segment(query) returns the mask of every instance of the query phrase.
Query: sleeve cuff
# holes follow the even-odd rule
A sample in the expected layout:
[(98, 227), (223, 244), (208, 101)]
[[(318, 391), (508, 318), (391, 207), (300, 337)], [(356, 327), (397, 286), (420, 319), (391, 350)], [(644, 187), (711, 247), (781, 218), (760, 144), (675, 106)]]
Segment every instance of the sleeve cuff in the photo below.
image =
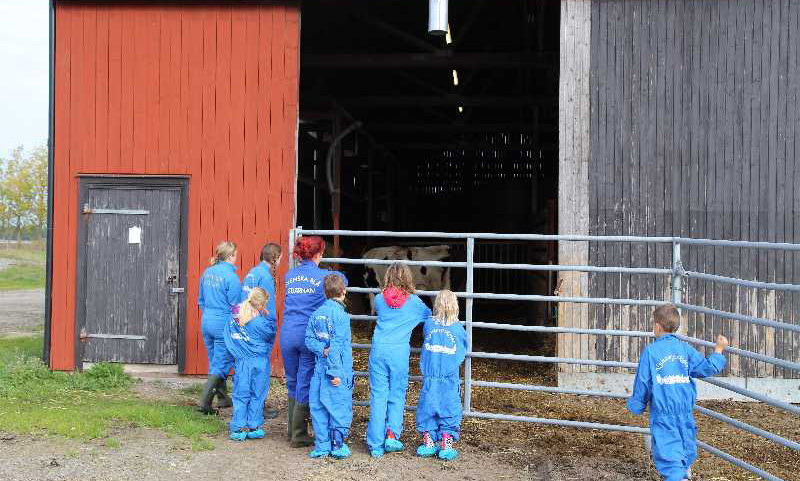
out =
[(644, 412), (646, 408), (646, 404), (632, 398), (629, 398), (627, 402), (627, 407), (630, 412), (634, 414), (639, 415)]

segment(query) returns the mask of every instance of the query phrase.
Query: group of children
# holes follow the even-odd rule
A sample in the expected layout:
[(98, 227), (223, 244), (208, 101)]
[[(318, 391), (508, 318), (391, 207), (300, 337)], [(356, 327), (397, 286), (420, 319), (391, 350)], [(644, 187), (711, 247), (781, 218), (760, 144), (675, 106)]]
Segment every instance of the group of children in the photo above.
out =
[[(462, 416), (460, 370), (468, 348), (465, 330), (458, 320), (459, 309), (455, 294), (447, 289), (437, 293), (432, 312), (416, 294), (412, 275), (407, 266), (397, 263), (386, 269), (382, 292), (374, 300), (377, 317), (369, 359), (370, 415), (366, 435), (367, 446), (373, 458), (405, 450), (401, 437), (408, 382), (411, 332), (424, 322), (420, 365), (423, 381), (416, 412), (416, 427), (423, 440), (415, 453), (421, 457), (437, 456), (446, 461), (459, 456), (452, 444), (459, 439)], [(680, 314), (675, 306), (667, 305), (655, 310), (653, 316), (656, 341), (648, 345), (642, 353), (635, 378), (633, 393), (626, 406), (637, 415), (650, 408), (651, 450), (656, 466), (664, 481), (684, 481), (691, 477), (691, 465), (696, 457), (696, 428), (692, 413), (696, 397), (694, 379), (715, 375), (724, 368), (727, 339), (719, 335), (713, 355), (706, 358), (675, 335), (680, 325)], [(338, 273), (323, 277), (325, 302), (310, 315), (305, 333), (305, 346), (316, 357), (308, 396), (315, 439), (310, 458), (346, 458), (351, 454), (347, 444), (352, 418), (353, 363), (350, 318), (345, 309), (346, 280)], [(246, 298), (224, 329), (224, 344), (235, 365), (231, 438), (237, 440), (263, 438), (263, 408), (269, 383), (269, 358), (275, 338), (274, 283), (264, 285), (256, 272), (246, 290)], [(220, 360), (213, 339), (207, 342), (210, 358)], [(271, 259), (276, 267), (280, 257), (280, 250)], [(222, 372), (212, 362), (212, 373)], [(216, 282), (227, 282), (222, 275)], [(206, 334), (204, 311), (204, 339)]]

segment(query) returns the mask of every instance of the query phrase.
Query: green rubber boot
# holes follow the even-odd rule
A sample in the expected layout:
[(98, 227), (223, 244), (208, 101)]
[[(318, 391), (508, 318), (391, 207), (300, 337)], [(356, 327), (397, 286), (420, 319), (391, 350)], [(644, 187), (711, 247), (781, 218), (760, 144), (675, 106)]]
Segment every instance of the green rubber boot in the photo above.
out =
[(296, 402), (294, 406), (294, 412), (292, 422), (292, 438), (290, 446), (293, 448), (308, 447), (315, 443), (308, 433), (308, 422), (310, 418), (310, 409), (308, 404)]
[(216, 391), (216, 387), (220, 379), (218, 376), (212, 375), (208, 377), (208, 379), (204, 386), (197, 409), (204, 414), (214, 414), (215, 412), (212, 403)]
[(293, 427), (292, 424), (294, 413), (295, 400), (291, 397), (288, 397), (287, 418), (287, 440), (290, 441), (292, 440), (292, 431)]

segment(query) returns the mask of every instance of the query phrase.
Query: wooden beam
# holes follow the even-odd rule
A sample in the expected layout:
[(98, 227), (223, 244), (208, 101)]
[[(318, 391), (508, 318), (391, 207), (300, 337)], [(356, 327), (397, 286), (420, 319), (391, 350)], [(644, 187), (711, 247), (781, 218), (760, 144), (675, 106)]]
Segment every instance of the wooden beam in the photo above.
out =
[(492, 68), (533, 68), (549, 70), (556, 72), (558, 68), (557, 55), (552, 53), (492, 52), (467, 53), (442, 51), (438, 53), (388, 53), (384, 54), (352, 53), (322, 54), (302, 54), (301, 59), (301, 67), (309, 69), (370, 68), (433, 68), (450, 69), (465, 68), (469, 69)]
[(532, 122), (530, 123), (513, 123), (461, 124), (455, 123), (451, 124), (437, 123), (370, 123), (366, 124), (366, 128), (372, 132), (419, 132), (442, 133), (458, 133), (462, 132), (469, 133), (522, 133), (539, 131), (540, 133), (554, 133), (558, 130), (555, 125), (543, 125)]
[(558, 99), (557, 94), (531, 97), (499, 96), (465, 97), (459, 95), (435, 96), (374, 96), (352, 97), (338, 97), (334, 98), (307, 96), (303, 98), (303, 104), (312, 106), (329, 105), (332, 101), (347, 108), (358, 107), (391, 107), (414, 108), (439, 107), (478, 107), (500, 109), (517, 109), (536, 105), (551, 106), (557, 105)]
[(385, 148), (396, 151), (499, 151), (514, 151), (541, 150), (547, 152), (556, 152), (558, 147), (554, 144), (540, 144), (536, 145), (528, 143), (520, 144), (494, 144), (483, 142), (467, 142), (456, 141), (452, 142), (432, 143), (409, 143), (387, 144)]

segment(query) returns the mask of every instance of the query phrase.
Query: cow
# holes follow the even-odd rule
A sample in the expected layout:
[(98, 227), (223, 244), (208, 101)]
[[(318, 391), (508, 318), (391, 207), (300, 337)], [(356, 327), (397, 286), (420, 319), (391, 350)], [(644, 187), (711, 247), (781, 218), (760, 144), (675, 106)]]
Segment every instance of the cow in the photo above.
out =
[[(410, 247), (394, 246), (373, 248), (365, 252), (361, 258), (365, 259), (388, 260), (437, 261), (442, 261), (450, 256), (450, 246), (446, 245), (424, 247)], [(450, 289), (450, 267), (433, 267), (413, 265), (409, 267), (412, 273), (416, 289), (434, 291), (445, 289)], [(381, 288), (388, 265), (366, 265), (364, 277), (366, 287), (375, 288)], [(374, 294), (370, 294), (370, 310), (374, 315)]]

